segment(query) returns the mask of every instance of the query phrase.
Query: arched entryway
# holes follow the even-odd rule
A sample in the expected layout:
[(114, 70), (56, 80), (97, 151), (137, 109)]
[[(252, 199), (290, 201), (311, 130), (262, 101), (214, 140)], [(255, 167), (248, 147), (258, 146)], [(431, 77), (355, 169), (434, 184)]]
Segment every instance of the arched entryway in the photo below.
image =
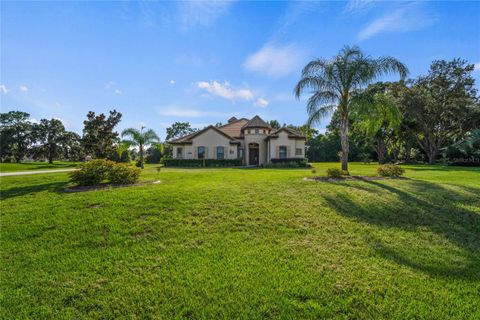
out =
[(251, 165), (259, 165), (259, 144), (257, 143), (251, 143), (248, 145), (249, 155), (248, 164)]

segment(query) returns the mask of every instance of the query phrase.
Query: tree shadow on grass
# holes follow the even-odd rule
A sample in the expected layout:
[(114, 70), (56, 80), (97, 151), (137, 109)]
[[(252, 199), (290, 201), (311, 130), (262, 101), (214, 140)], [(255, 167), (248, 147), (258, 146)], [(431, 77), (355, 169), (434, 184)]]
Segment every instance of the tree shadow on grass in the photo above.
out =
[[(381, 256), (397, 263), (426, 273), (430, 275), (471, 279), (480, 279), (480, 215), (464, 205), (480, 205), (480, 188), (471, 187), (467, 189), (459, 187), (446, 188), (438, 184), (417, 180), (410, 180), (399, 184), (388, 181), (365, 181), (361, 183), (344, 183), (346, 188), (335, 194), (329, 194), (324, 196), (327, 203), (342, 215), (370, 224), (388, 228), (396, 228), (414, 233), (419, 229), (431, 231), (458, 247), (459, 251), (434, 251), (429, 243), (424, 240), (420, 239), (410, 248), (394, 249), (396, 243), (392, 245), (385, 244), (372, 236), (368, 241), (373, 250)], [(353, 193), (347, 189), (355, 189), (359, 192)]]
[(53, 182), (49, 183), (34, 185), (28, 185), (19, 187), (15, 187), (1, 190), (0, 195), (0, 200), (4, 200), (6, 199), (18, 197), (30, 194), (33, 194), (44, 191), (56, 192), (64, 189), (68, 184), (68, 182)]

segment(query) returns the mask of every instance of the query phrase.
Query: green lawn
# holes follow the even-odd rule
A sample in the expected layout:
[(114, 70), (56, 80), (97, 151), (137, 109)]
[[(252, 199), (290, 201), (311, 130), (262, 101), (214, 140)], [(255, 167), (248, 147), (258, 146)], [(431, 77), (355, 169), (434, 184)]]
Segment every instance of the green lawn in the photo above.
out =
[[(303, 181), (303, 177), (312, 176), (311, 170), (238, 169), (163, 169), (158, 176), (154, 166), (149, 166), (141, 176), (144, 181), (160, 179), (160, 184), (78, 193), (61, 193), (68, 183), (67, 173), (5, 177), (1, 178), (1, 270), (0, 319), (20, 318), (43, 319), (59, 318), (200, 319), (315, 319), (324, 318), (353, 319), (480, 319), (480, 169), (440, 166), (405, 166), (407, 179), (363, 181), (325, 182)], [(376, 165), (352, 164), (351, 174), (374, 174)], [(324, 174), (326, 168), (340, 164), (316, 164), (318, 174)]]
[(73, 168), (77, 166), (80, 162), (68, 162), (56, 161), (51, 164), (47, 162), (38, 162), (16, 163), (0, 163), (0, 172), (15, 172), (22, 171), (39, 170), (62, 169)]

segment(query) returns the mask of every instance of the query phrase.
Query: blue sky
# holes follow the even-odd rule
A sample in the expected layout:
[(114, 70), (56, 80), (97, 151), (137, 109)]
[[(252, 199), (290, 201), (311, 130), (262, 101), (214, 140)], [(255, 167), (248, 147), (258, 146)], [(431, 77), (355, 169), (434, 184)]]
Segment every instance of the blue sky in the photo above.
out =
[[(302, 67), (313, 57), (332, 57), (343, 45), (358, 45), (371, 56), (392, 55), (408, 65), (412, 77), (426, 73), (432, 60), (461, 57), (478, 66), (474, 76), (480, 82), (480, 2), (385, 2), (363, 1), (337, 2), (82, 2), (1, 2), (1, 66), (0, 95), (2, 112), (15, 109), (29, 112), (33, 118), (61, 118), (69, 130), (81, 132), (86, 113), (90, 110), (102, 113), (114, 108), (124, 113), (120, 128), (146, 126), (165, 136), (165, 128), (175, 121), (189, 121), (195, 128), (226, 121), (230, 116), (249, 117), (258, 114), (266, 120), (276, 119), (281, 123), (303, 124), (306, 120), (305, 100), (295, 101), (292, 92)], [(318, 128), (323, 129), (328, 120)]]

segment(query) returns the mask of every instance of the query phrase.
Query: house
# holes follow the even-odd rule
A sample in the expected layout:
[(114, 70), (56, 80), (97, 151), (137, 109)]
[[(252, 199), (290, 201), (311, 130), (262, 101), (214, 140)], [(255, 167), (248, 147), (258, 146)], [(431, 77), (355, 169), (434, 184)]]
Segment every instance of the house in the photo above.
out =
[(269, 162), (273, 159), (305, 158), (305, 137), (300, 133), (290, 128), (285, 127), (278, 129), (274, 129), (258, 116), (256, 116), (249, 120), (244, 118), (238, 119), (234, 117), (230, 118), (227, 124), (220, 126), (209, 126), (199, 131), (170, 141), (173, 146), (173, 158), (178, 159), (242, 159), (243, 165), (262, 165)]

